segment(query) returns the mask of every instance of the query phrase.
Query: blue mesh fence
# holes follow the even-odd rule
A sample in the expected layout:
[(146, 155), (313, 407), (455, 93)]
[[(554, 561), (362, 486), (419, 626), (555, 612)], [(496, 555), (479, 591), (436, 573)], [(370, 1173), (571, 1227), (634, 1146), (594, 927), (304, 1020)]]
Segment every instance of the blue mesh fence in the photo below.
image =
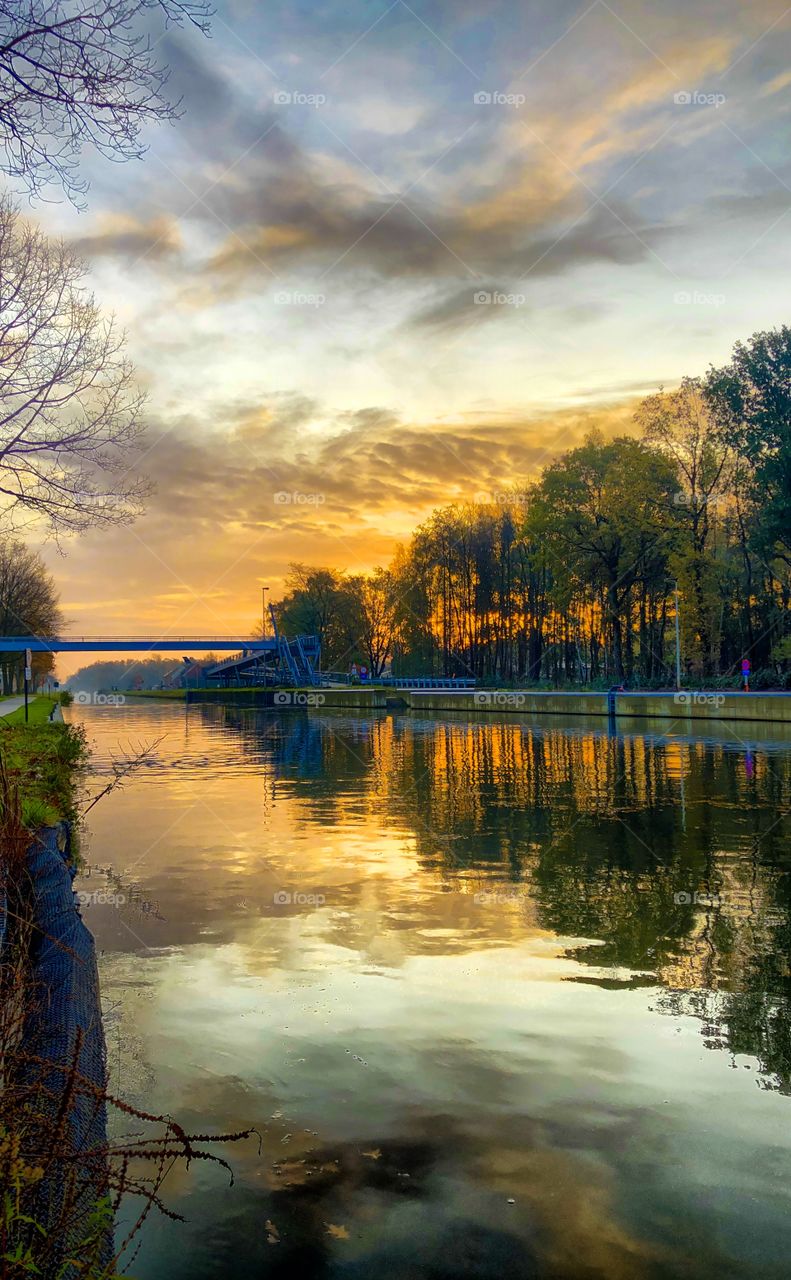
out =
[[(44, 1229), (54, 1233), (66, 1216), (70, 1225), (63, 1235), (65, 1253), (77, 1249), (91, 1229), (98, 1199), (104, 1193), (106, 1166), (106, 1057), (94, 940), (80, 917), (72, 884), (74, 873), (68, 862), (70, 834), (66, 823), (43, 831), (29, 850), (27, 862), (32, 936), (30, 945), (31, 999), (24, 1023), (21, 1049), (29, 1084), (34, 1088), (37, 1104), (60, 1130), (62, 1154), (53, 1161), (38, 1191), (34, 1216)], [(108, 1263), (112, 1256), (112, 1233), (108, 1228), (101, 1252)], [(68, 1265), (61, 1273), (64, 1280), (78, 1273)]]

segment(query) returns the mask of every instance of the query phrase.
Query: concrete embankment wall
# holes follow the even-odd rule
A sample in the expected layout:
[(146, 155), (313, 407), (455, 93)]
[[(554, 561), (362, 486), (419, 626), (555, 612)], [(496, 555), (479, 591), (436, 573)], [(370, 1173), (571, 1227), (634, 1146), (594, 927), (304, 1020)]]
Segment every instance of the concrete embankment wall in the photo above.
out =
[(723, 693), (686, 691), (681, 694), (667, 693), (569, 693), (502, 690), (462, 692), (450, 690), (404, 692), (403, 696), (408, 708), (422, 712), (449, 711), (484, 714), (496, 712), (529, 715), (597, 716), (606, 719), (613, 715), (618, 719), (646, 718), (679, 721), (706, 721), (719, 724), (730, 720), (763, 721), (791, 724), (791, 695), (767, 693)]
[(502, 690), (485, 690), (457, 691), (449, 690), (430, 690), (400, 691), (407, 708), (424, 712), (437, 710), (467, 711), (476, 713), (511, 712), (530, 715), (537, 714), (591, 716), (608, 715), (608, 695), (599, 693), (575, 693)]
[(307, 689), (294, 691), (293, 696), (296, 705), (308, 705), (311, 709), (344, 708), (383, 709), (387, 706), (388, 691), (383, 687), (350, 686), (346, 688), (313, 690)]
[(214, 688), (210, 689), (141, 691), (124, 695), (128, 700), (142, 698), (164, 701), (186, 701), (190, 703), (211, 703), (282, 708), (297, 707), (316, 709), (327, 708), (346, 708), (383, 709), (387, 704), (388, 692), (384, 687), (368, 686), (351, 686), (336, 689), (330, 688), (310, 688), (274, 690), (270, 688)]
[[(510, 713), (527, 716), (537, 715), (634, 719), (723, 722), (734, 720), (791, 724), (791, 694), (689, 691), (649, 693), (572, 692), (515, 690), (408, 690), (379, 686), (354, 686), (339, 688), (277, 690), (267, 689), (219, 689), (186, 691), (186, 701), (321, 711), (335, 709), (383, 710), (388, 707), (413, 710), (426, 713), (449, 711), (475, 714)], [(126, 696), (184, 699), (184, 690)]]

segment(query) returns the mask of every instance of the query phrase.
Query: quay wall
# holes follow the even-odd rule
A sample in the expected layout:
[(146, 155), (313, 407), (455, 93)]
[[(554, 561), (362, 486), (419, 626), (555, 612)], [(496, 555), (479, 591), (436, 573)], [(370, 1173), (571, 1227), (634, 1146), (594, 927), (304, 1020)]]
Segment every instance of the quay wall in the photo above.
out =
[[(301, 709), (311, 711), (346, 708), (367, 710), (404, 709), (427, 713), (449, 711), (474, 714), (505, 713), (528, 716), (574, 716), (621, 720), (644, 718), (685, 722), (700, 721), (718, 723), (733, 721), (769, 722), (791, 725), (791, 694), (766, 692), (745, 693), (712, 691), (654, 692), (572, 692), (521, 690), (458, 690), (452, 689), (414, 690), (372, 685), (361, 685), (335, 688), (277, 690), (256, 688), (186, 690), (186, 701)], [(185, 690), (140, 692), (126, 697), (151, 697), (185, 699)]]
[(737, 720), (791, 724), (791, 695), (779, 693), (697, 692), (693, 691), (657, 693), (571, 693), (504, 690), (484, 690), (457, 692), (451, 690), (403, 691), (404, 701), (409, 708), (421, 712), (450, 711), (480, 714), (507, 712), (522, 715), (598, 716), (607, 719), (613, 716), (616, 720), (639, 718), (720, 723)]

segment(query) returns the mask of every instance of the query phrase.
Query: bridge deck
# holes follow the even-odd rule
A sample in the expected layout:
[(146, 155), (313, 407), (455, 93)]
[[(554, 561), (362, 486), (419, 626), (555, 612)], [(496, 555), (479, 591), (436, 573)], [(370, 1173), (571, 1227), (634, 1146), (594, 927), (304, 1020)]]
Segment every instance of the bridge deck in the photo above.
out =
[(172, 636), (163, 637), (119, 636), (45, 637), (33, 636), (0, 637), (0, 652), (23, 652), (28, 648), (33, 652), (129, 652), (133, 651), (160, 652), (178, 651), (184, 654), (201, 651), (250, 651), (276, 653), (278, 644), (274, 638), (252, 639), (243, 637)]

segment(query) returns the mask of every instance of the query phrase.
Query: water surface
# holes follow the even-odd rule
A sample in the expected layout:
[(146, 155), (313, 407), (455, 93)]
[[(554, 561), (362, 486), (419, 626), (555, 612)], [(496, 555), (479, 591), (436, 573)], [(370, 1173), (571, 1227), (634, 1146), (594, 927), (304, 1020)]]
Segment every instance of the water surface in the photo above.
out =
[(86, 840), (85, 917), (98, 939), (113, 1087), (138, 1106), (172, 1114), (198, 1132), (258, 1126), (264, 1141), (230, 1149), (236, 1185), (210, 1166), (169, 1178), (165, 1198), (188, 1222), (150, 1221), (133, 1274), (144, 1280), (303, 1276), (308, 1280), (450, 1280), (454, 1277), (787, 1278), (791, 1253), (791, 978), (791, 794), (788, 743), (766, 740), (767, 726), (726, 725), (717, 742), (688, 739), (660, 729), (609, 736), (598, 723), (315, 713), (131, 703), (123, 707), (71, 708), (93, 742), (92, 790), (106, 782), (112, 760), (162, 738), (145, 767), (92, 811)]

